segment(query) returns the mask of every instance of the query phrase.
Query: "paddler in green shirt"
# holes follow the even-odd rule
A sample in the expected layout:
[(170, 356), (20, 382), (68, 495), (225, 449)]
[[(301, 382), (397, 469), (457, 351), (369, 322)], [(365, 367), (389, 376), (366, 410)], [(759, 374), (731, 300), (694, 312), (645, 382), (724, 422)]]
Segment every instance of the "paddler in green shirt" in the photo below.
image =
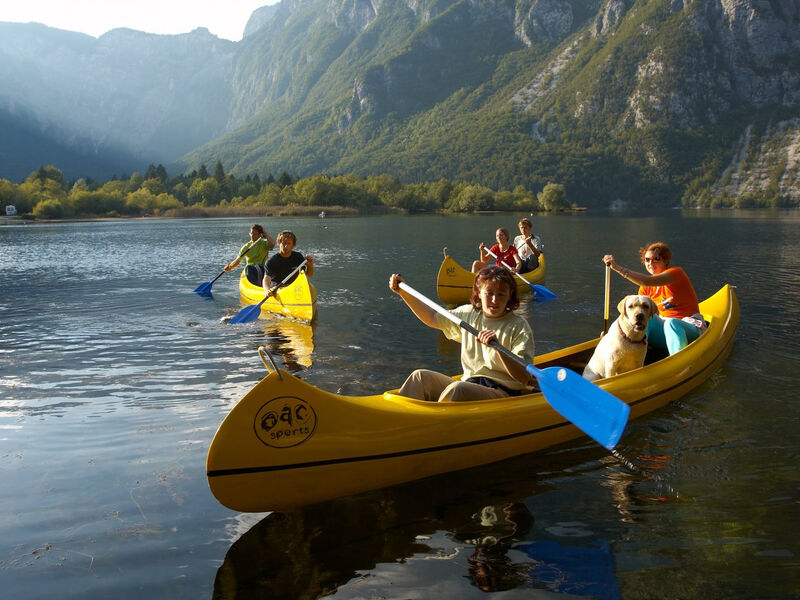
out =
[(237, 267), (243, 257), (246, 262), (245, 273), (248, 280), (255, 285), (260, 286), (265, 272), (264, 264), (267, 259), (269, 251), (275, 247), (275, 241), (266, 232), (262, 225), (258, 224), (254, 224), (250, 230), (250, 241), (243, 245), (237, 258), (224, 267), (224, 271), (229, 271)]

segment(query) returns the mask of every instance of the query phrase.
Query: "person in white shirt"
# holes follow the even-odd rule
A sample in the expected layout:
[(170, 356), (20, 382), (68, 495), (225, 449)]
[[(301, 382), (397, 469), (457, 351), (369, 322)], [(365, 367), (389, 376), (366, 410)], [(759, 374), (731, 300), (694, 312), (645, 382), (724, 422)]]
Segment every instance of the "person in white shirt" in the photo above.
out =
[(526, 218), (522, 218), (518, 224), (520, 235), (516, 236), (513, 243), (517, 249), (521, 264), (520, 273), (531, 272), (539, 266), (539, 258), (543, 249), (543, 245), (540, 237), (531, 233), (532, 227), (531, 221)]

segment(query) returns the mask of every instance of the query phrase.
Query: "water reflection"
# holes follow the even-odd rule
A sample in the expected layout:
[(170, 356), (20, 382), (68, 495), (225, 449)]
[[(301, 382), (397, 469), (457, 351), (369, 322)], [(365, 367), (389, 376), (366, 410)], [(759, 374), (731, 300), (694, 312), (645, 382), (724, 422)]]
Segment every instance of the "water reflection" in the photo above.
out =
[[(269, 514), (233, 543), (216, 575), (213, 598), (218, 600), (241, 597), (288, 598), (317, 598), (335, 593), (337, 598), (381, 597), (390, 577), (396, 597), (414, 597), (417, 581), (435, 582), (447, 591), (448, 597), (467, 597), (470, 593), (536, 589), (611, 599), (620, 597), (609, 543), (591, 538), (568, 544), (557, 541), (576, 536), (574, 524), (537, 528), (527, 503), (549, 490), (530, 471), (531, 463), (518, 459), (505, 463), (503, 469), (484, 467), (283, 512)], [(593, 536), (583, 529), (579, 536)]]
[(265, 338), (264, 344), (273, 356), (281, 358), (286, 369), (291, 372), (295, 373), (312, 366), (311, 356), (314, 349), (312, 325), (292, 319), (280, 318), (260, 319), (259, 322), (262, 326)]
[(619, 583), (616, 578), (613, 554), (608, 542), (601, 540), (589, 542), (584, 545), (568, 545), (550, 541), (537, 541), (520, 545), (516, 549), (522, 551), (535, 561), (528, 573), (532, 587), (545, 589), (557, 593), (591, 597), (597, 600), (616, 600), (621, 598)]
[(503, 591), (522, 586), (526, 581), (527, 564), (514, 563), (507, 554), (514, 543), (523, 540), (532, 527), (534, 519), (527, 507), (522, 502), (514, 502), (503, 505), (487, 505), (472, 517), (482, 526), (477, 538), (469, 541), (475, 545), (474, 551), (468, 559), (469, 567), (469, 577), (480, 590), (487, 592)]

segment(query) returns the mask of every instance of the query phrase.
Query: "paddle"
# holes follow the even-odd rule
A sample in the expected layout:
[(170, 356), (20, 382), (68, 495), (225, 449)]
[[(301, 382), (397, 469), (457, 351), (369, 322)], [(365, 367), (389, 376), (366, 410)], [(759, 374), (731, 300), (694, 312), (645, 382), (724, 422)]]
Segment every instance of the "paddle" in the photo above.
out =
[[(604, 447), (610, 450), (615, 447), (624, 430), (630, 410), (629, 406), (614, 396), (592, 383), (573, 371), (562, 367), (553, 367), (538, 369), (513, 353), (496, 340), (492, 340), (491, 346), (506, 356), (524, 366), (527, 372), (536, 378), (540, 388), (549, 404), (558, 412)], [(401, 281), (398, 286), (437, 312), (473, 335), (477, 336), (479, 332), (473, 327)]]
[[(224, 268), (216, 277), (209, 281), (203, 283), (193, 290), (199, 294), (210, 294), (213, 283), (223, 275), (226, 271)], [(238, 256), (236, 260), (240, 260), (254, 245), (264, 238), (263, 237), (258, 240), (249, 246)]]
[(605, 272), (605, 282), (604, 327), (604, 333), (608, 333), (610, 318), (610, 296), (611, 274), (611, 270), (610, 265), (606, 265)]
[[(257, 319), (260, 314), (262, 305), (270, 296), (265, 295), (264, 299), (257, 304), (246, 307), (240, 311), (230, 319), (229, 323), (233, 324), (246, 323)], [(271, 288), (270, 292), (274, 292), (278, 289), (283, 286), (306, 264), (307, 260), (304, 260), (278, 284)]]
[(538, 284), (534, 284), (526, 280), (522, 275), (515, 271), (507, 264), (503, 261), (498, 259), (498, 257), (487, 248), (485, 248), (486, 252), (493, 257), (510, 271), (531, 287), (536, 297), (538, 297), (544, 300), (556, 299), (557, 295), (544, 286)]

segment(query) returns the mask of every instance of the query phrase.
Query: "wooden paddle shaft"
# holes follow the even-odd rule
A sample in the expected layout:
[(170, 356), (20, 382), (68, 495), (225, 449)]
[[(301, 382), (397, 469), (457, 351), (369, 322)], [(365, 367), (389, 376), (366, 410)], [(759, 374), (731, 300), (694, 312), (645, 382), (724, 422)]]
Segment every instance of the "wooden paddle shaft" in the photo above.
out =
[(609, 328), (610, 314), (610, 296), (611, 274), (611, 269), (610, 265), (606, 265), (605, 272), (605, 277), (604, 322), (604, 333), (607, 333)]

